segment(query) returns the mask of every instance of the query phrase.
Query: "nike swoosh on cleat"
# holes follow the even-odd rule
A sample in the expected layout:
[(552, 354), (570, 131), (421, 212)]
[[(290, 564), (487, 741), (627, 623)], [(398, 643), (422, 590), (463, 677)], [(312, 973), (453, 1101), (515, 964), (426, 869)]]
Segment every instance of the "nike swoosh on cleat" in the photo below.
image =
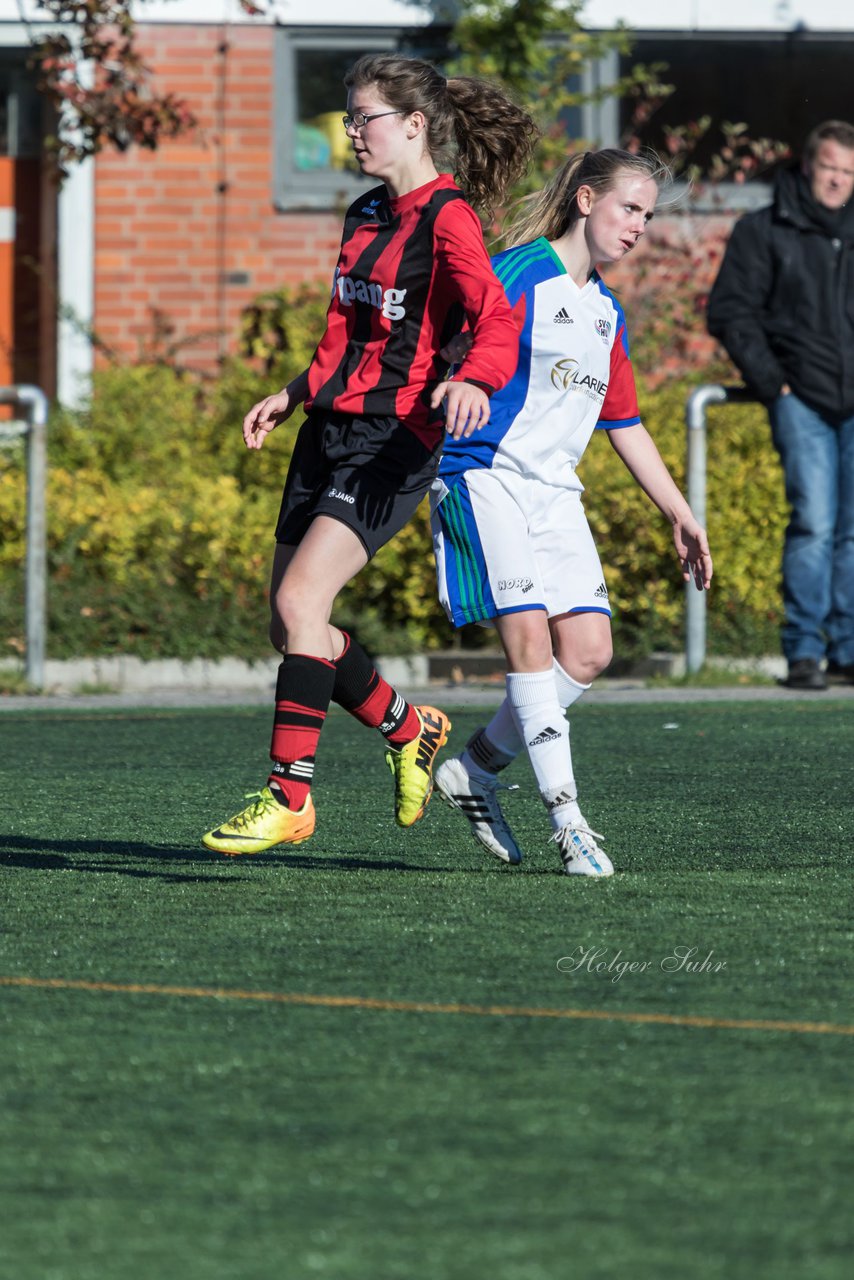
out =
[(264, 837), (254, 837), (241, 835), (237, 835), (224, 833), (220, 828), (210, 833), (214, 839), (224, 839), (259, 842), (265, 839)]

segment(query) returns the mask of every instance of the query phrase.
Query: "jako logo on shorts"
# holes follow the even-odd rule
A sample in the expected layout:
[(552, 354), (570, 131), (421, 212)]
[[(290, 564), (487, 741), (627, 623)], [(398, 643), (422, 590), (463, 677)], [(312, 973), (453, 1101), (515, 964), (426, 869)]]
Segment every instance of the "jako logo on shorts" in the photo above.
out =
[(384, 291), (379, 283), (354, 280), (350, 276), (336, 275), (334, 288), (343, 306), (351, 306), (354, 300), (370, 304), (380, 310), (383, 316), (391, 320), (400, 320), (406, 315), (405, 307), (401, 305), (408, 290), (404, 289), (389, 288)]

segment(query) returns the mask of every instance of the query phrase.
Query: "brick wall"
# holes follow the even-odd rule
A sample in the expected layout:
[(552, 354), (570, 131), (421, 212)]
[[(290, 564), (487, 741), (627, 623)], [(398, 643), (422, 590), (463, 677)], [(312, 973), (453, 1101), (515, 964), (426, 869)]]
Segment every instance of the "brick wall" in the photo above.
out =
[(178, 345), (180, 362), (212, 372), (220, 355), (233, 350), (240, 311), (260, 292), (289, 283), (330, 279), (340, 240), (340, 218), (334, 213), (277, 213), (272, 202), (273, 156), (273, 57), (271, 28), (169, 26), (142, 27), (141, 49), (160, 87), (185, 97), (201, 125), (197, 133), (149, 152), (134, 148), (125, 153), (105, 152), (97, 158), (95, 186), (95, 333), (107, 350), (132, 359), (154, 343)]
[[(132, 358), (172, 346), (183, 364), (213, 372), (220, 356), (235, 349), (240, 311), (263, 291), (289, 283), (330, 281), (342, 230), (338, 213), (280, 213), (273, 207), (273, 32), (269, 27), (168, 25), (140, 27), (142, 54), (155, 72), (157, 84), (186, 98), (201, 125), (197, 133), (148, 153), (135, 147), (125, 154), (106, 150), (96, 161), (95, 334), (107, 350)], [(651, 287), (643, 259), (656, 256), (658, 283), (671, 282), (674, 296), (684, 292), (686, 276), (702, 289), (712, 282), (721, 243), (708, 250), (703, 241), (717, 236), (732, 220), (672, 217), (662, 214), (626, 266), (606, 273), (636, 318), (633, 333), (643, 318), (636, 294)], [(715, 353), (700, 316), (683, 316), (700, 362)]]

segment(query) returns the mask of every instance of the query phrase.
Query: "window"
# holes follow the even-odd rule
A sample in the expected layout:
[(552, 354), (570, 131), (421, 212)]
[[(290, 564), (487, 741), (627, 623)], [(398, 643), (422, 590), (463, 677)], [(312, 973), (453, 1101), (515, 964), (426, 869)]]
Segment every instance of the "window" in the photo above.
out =
[(398, 52), (435, 59), (442, 47), (432, 31), (429, 43), (421, 31), (386, 28), (280, 28), (276, 29), (275, 60), (275, 125), (274, 202), (279, 209), (334, 208), (347, 204), (365, 189), (365, 181), (352, 159), (351, 144), (341, 124), (347, 101), (342, 79), (357, 58), (366, 53)]
[(27, 55), (24, 50), (2, 49), (0, 53), (0, 155), (15, 158), (39, 156), (41, 148), (42, 132), (41, 121), (42, 103), (36, 92), (33, 74), (27, 70)]
[[(722, 140), (718, 127), (721, 121), (746, 123), (750, 137), (766, 137), (786, 142), (797, 157), (811, 128), (828, 118), (850, 118), (849, 102), (854, 35), (793, 31), (785, 33), (741, 33), (705, 35), (696, 33), (638, 33), (632, 54), (621, 62), (621, 73), (626, 73), (634, 62), (661, 62), (668, 65), (662, 79), (676, 89), (649, 122), (639, 131), (643, 142), (661, 150), (664, 144), (663, 126), (681, 125), (709, 114), (713, 125), (692, 158), (700, 165), (707, 164)], [(751, 187), (761, 203), (767, 202), (767, 189), (761, 184), (751, 184), (742, 190), (747, 198)], [(620, 132), (629, 126), (631, 103), (620, 102)], [(767, 171), (762, 177), (767, 182), (773, 175)]]

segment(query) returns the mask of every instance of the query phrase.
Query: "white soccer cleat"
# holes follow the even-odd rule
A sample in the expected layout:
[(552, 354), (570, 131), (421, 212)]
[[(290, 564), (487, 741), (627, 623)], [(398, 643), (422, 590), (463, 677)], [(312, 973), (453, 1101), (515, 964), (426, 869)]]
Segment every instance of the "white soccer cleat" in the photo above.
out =
[(471, 777), (458, 757), (451, 757), (443, 762), (434, 775), (434, 785), (446, 803), (462, 812), (468, 820), (473, 837), (496, 857), (503, 861), (514, 865), (521, 862), (522, 854), (503, 815), (496, 794), (499, 789), (512, 790), (495, 780), (485, 782)]
[(562, 857), (564, 873), (570, 875), (582, 875), (594, 877), (608, 877), (614, 874), (614, 868), (610, 860), (597, 843), (603, 836), (590, 830), (585, 821), (568, 824), (556, 832), (552, 838), (558, 845)]

